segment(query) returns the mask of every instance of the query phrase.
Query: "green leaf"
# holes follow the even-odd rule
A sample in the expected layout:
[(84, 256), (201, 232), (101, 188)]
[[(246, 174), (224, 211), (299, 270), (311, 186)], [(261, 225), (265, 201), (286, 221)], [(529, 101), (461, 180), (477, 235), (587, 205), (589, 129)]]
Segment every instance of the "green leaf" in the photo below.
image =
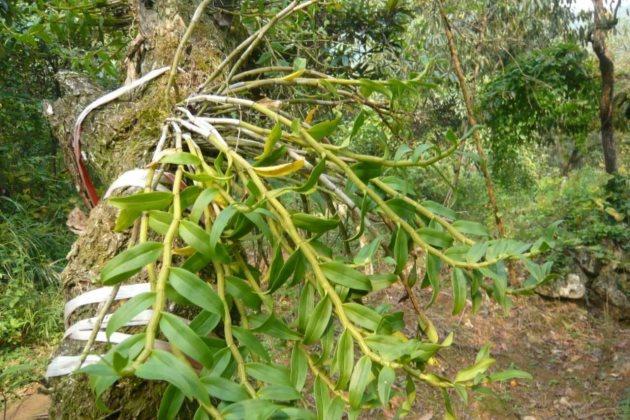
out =
[(187, 220), (181, 220), (179, 226), (179, 235), (187, 244), (191, 246), (197, 251), (207, 258), (213, 259), (215, 254), (210, 246), (210, 235), (195, 223)]
[(291, 216), (292, 221), (295, 226), (313, 233), (322, 233), (335, 228), (339, 225), (339, 218), (324, 218), (304, 213), (293, 213)]
[(455, 378), (455, 382), (465, 382), (474, 379), (477, 375), (485, 372), (495, 361), (495, 360), (491, 358), (487, 358), (480, 361), (469, 367), (458, 372)]
[(441, 286), (440, 282), (441, 260), (436, 256), (432, 254), (427, 253), (426, 274), (428, 281), (432, 288), (432, 296), (428, 306), (432, 305), (435, 301), (439, 293)]
[(484, 237), (489, 237), (490, 235), (485, 226), (477, 222), (461, 220), (456, 220), (458, 221), (453, 222), (452, 226), (462, 233), (472, 235)]
[(447, 248), (451, 246), (453, 242), (453, 238), (449, 234), (445, 232), (430, 228), (421, 228), (417, 230), (418, 235), (426, 242), (431, 245), (440, 248)]
[(326, 168), (326, 160), (327, 159), (323, 158), (318, 161), (317, 165), (313, 169), (309, 177), (305, 183), (299, 187), (295, 188), (294, 191), (301, 193), (305, 193), (309, 191), (315, 187), (318, 181), (320, 176)]
[(353, 261), (354, 264), (359, 265), (365, 264), (372, 261), (375, 254), (381, 241), (381, 237), (379, 236), (373, 240), (373, 241), (366, 245), (361, 248), (354, 258)]
[(386, 407), (388, 403), (391, 396), (391, 393), (395, 379), (395, 371), (390, 367), (384, 366), (379, 373), (377, 389), (379, 398), (383, 406)]
[[(272, 313), (267, 316), (263, 314), (256, 314), (251, 316), (252, 322), (250, 326), (252, 332), (263, 333), (282, 340), (301, 340), (302, 338), (299, 334), (289, 328), (284, 322), (279, 319)], [(254, 326), (254, 322), (260, 322), (260, 325)]]
[(210, 420), (210, 418), (208, 414), (206, 412), (203, 407), (199, 406), (195, 412), (194, 416), (193, 416), (192, 420)]
[(308, 367), (307, 356), (304, 351), (300, 346), (296, 344), (293, 348), (291, 357), (290, 380), (291, 383), (296, 390), (301, 391), (304, 387), (307, 377)]
[(350, 332), (346, 329), (340, 336), (335, 357), (335, 365), (339, 372), (339, 376), (337, 382), (337, 389), (345, 389), (350, 379), (354, 363), (354, 342)]
[(446, 218), (451, 220), (455, 220), (457, 218), (457, 214), (452, 210), (436, 202), (430, 200), (426, 200), (421, 202), (422, 205), (427, 208), (434, 213), (438, 215)]
[(163, 246), (161, 243), (153, 242), (146, 242), (137, 245), (119, 254), (108, 262), (102, 269), (100, 275), (102, 283), (106, 285), (113, 285), (129, 278), (141, 271), (143, 267), (157, 260), (161, 254)]
[(466, 278), (464, 272), (458, 268), (454, 268), (453, 271), (452, 278), (453, 300), (454, 300), (453, 307), (453, 315), (459, 314), (463, 310), (465, 306), (466, 300)]
[(204, 310), (202, 310), (191, 322), (189, 326), (195, 333), (201, 337), (206, 337), (209, 333), (213, 331), (220, 322), (221, 316)]
[(251, 287), (245, 280), (232, 276), (226, 276), (226, 292), (235, 298), (242, 300), (245, 305), (253, 309), (257, 310), (260, 308), (262, 301), (260, 297), (255, 293)]
[(176, 346), (189, 356), (198, 361), (205, 367), (209, 369), (213, 366), (213, 358), (212, 354), (201, 338), (187, 325), (178, 317), (167, 312), (162, 312), (160, 322), (160, 329), (172, 345)]
[(169, 192), (163, 192), (155, 191), (153, 192), (145, 192), (127, 196), (117, 197), (113, 197), (108, 200), (108, 203), (113, 206), (118, 208), (133, 211), (138, 211), (161, 210), (167, 207), (172, 202), (173, 194)]
[(210, 400), (201, 382), (191, 367), (169, 352), (161, 350), (153, 350), (152, 354), (149, 359), (136, 370), (135, 375), (143, 379), (152, 380), (161, 380), (169, 382), (178, 388), (188, 397), (197, 399), (205, 404), (210, 404)]
[(291, 386), (281, 385), (268, 385), (259, 390), (258, 393), (258, 397), (266, 400), (283, 401), (290, 401), (297, 400), (301, 398), (301, 394)]
[(114, 230), (116, 232), (122, 232), (131, 227), (138, 217), (142, 216), (142, 211), (136, 210), (121, 209), (116, 219)]
[(257, 160), (261, 160), (270, 155), (274, 149), (275, 145), (282, 135), (282, 125), (278, 120), (270, 132), (266, 137), (263, 149), (263, 153), (255, 158)]
[(356, 117), (350, 134), (350, 139), (354, 138), (364, 124), (367, 116), (366, 112), (362, 110)]
[(319, 265), (327, 279), (332, 282), (352, 289), (370, 291), (371, 289), (371, 284), (368, 276), (340, 262), (333, 261)]
[(389, 287), (398, 280), (398, 276), (392, 273), (387, 273), (383, 274), (378, 274), (370, 275), (369, 277), (371, 284), (372, 291), (376, 291), (384, 289)]
[(394, 248), (394, 254), (396, 262), (396, 266), (395, 273), (400, 274), (403, 270), (407, 262), (408, 258), (408, 239), (407, 235), (399, 224), (396, 234)]
[(351, 166), (352, 171), (364, 182), (366, 182), (381, 175), (383, 168), (382, 166), (376, 163), (372, 162), (360, 162)]
[(164, 235), (166, 234), (172, 222), (172, 214), (168, 212), (157, 210), (151, 210), (149, 213), (149, 220), (148, 218), (149, 227), (159, 234)]
[(169, 283), (179, 294), (192, 303), (209, 312), (211, 312), (222, 317), (224, 314), (224, 307), (220, 298), (210, 285), (202, 280), (196, 275), (182, 268), (174, 267), (170, 269), (169, 278)]
[(309, 319), (305, 329), (304, 340), (303, 340), (305, 344), (312, 344), (320, 338), (324, 332), (329, 322), (332, 310), (332, 304), (329, 298), (326, 295), (317, 305)]
[(307, 282), (304, 286), (300, 295), (298, 307), (298, 326), (299, 330), (303, 331), (305, 330), (314, 306), (315, 290), (311, 284)]
[(336, 119), (334, 120), (328, 120), (317, 123), (307, 130), (310, 135), (316, 140), (320, 140), (331, 135), (336, 129), (340, 123), (340, 119)]
[(276, 385), (291, 386), (289, 371), (286, 367), (282, 367), (278, 365), (265, 364), (261, 363), (247, 363), (246, 368), (247, 374), (257, 380), (267, 383)]
[(372, 309), (358, 303), (351, 302), (342, 304), (348, 317), (354, 323), (364, 328), (374, 331), (378, 328), (379, 323), (381, 322), (382, 316)]
[(372, 364), (371, 359), (367, 356), (363, 356), (358, 362), (354, 369), (350, 380), (349, 389), (349, 402), (351, 407), (355, 409), (360, 408), (366, 387), (371, 382), (372, 378), (371, 368)]
[(165, 391), (161, 401), (157, 417), (158, 420), (173, 420), (176, 418), (183, 403), (185, 396), (179, 389), (172, 384), (169, 384)]
[(144, 292), (132, 298), (114, 312), (107, 323), (106, 334), (108, 338), (116, 331), (125, 325), (144, 310), (150, 306), (155, 300), (155, 292)]
[(244, 328), (236, 326), (231, 327), (234, 335), (239, 342), (239, 344), (245, 347), (250, 351), (255, 354), (259, 356), (266, 361), (270, 361), (270, 356), (265, 348), (255, 336), (248, 330)]
[(202, 383), (209, 394), (214, 397), (224, 401), (236, 402), (245, 400), (251, 398), (243, 386), (235, 383), (229, 380), (219, 376), (206, 376), (200, 379)]
[(274, 264), (276, 261), (275, 257), (270, 270), (269, 286), (268, 293), (272, 293), (279, 289), (283, 285), (284, 285), (289, 278), (294, 272), (297, 266), (303, 258), (301, 250), (296, 249), (286, 262), (283, 262), (280, 253), (278, 259), (281, 268), (274, 270)]
[(225, 420), (241, 420), (245, 419), (260, 420), (264, 420), (268, 419), (282, 407), (267, 400), (261, 399), (248, 399), (227, 406), (221, 410), (221, 414)]
[(178, 152), (166, 154), (161, 158), (159, 160), (160, 163), (167, 163), (171, 164), (184, 165), (200, 165), (200, 159), (195, 155), (191, 153), (187, 152), (182, 152)]
[(533, 379), (532, 375), (524, 371), (513, 369), (510, 369), (494, 373), (489, 375), (488, 379), (492, 382), (497, 382), (509, 380), (514, 379), (527, 379), (531, 380)]
[(219, 193), (218, 190), (211, 188), (207, 188), (201, 192), (195, 201), (190, 213), (189, 218), (192, 222), (197, 223), (202, 215), (204, 211), (207, 207), (214, 199)]
[(232, 205), (230, 205), (221, 211), (213, 223), (212, 228), (210, 234), (210, 246), (213, 252), (217, 245), (224, 230), (227, 226), (232, 218), (237, 212), (237, 208)]
[(318, 420), (326, 420), (326, 415), (329, 408), (330, 402), (330, 397), (328, 389), (325, 383), (321, 379), (319, 375), (315, 379), (313, 387), (313, 391), (316, 408), (318, 415)]

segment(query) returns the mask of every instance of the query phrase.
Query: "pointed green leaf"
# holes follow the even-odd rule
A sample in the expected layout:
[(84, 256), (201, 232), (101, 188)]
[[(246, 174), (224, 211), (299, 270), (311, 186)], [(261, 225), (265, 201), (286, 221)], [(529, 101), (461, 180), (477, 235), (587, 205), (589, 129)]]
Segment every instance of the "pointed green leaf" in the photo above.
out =
[(403, 270), (407, 262), (408, 258), (408, 239), (407, 235), (400, 225), (398, 227), (395, 238), (394, 253), (396, 262), (396, 266), (395, 273), (400, 274)]
[(137, 245), (119, 254), (108, 262), (103, 268), (100, 275), (102, 283), (106, 285), (113, 285), (129, 278), (141, 271), (143, 267), (157, 260), (161, 254), (163, 247), (161, 243), (153, 242), (146, 242)]
[(207, 207), (214, 199), (219, 193), (216, 189), (211, 188), (207, 188), (200, 193), (196, 200), (191, 210), (189, 218), (192, 222), (197, 223), (202, 215), (204, 211)]
[(341, 335), (337, 347), (337, 351), (335, 357), (335, 363), (339, 372), (339, 376), (337, 382), (337, 387), (340, 389), (345, 389), (350, 379), (353, 367), (354, 367), (354, 342), (350, 332), (346, 329)]
[(363, 356), (358, 362), (354, 369), (350, 380), (349, 391), (349, 398), (350, 406), (355, 409), (358, 409), (361, 405), (365, 390), (367, 386), (371, 381), (373, 377), (371, 372), (372, 362), (368, 356)]
[(312, 344), (318, 340), (323, 334), (330, 320), (332, 309), (332, 304), (329, 298), (326, 296), (318, 303), (309, 319), (305, 330), (304, 339), (304, 344)]
[(132, 298), (115, 311), (109, 319), (106, 329), (106, 334), (108, 338), (116, 331), (120, 328), (124, 326), (135, 317), (151, 305), (155, 300), (155, 292), (144, 292)]
[(223, 304), (220, 298), (210, 285), (202, 280), (196, 275), (182, 268), (174, 267), (170, 269), (169, 278), (169, 284), (182, 296), (192, 303), (207, 311), (218, 315), (222, 317), (224, 314), (224, 309)]
[(306, 382), (308, 367), (307, 356), (304, 351), (300, 346), (296, 344), (293, 348), (291, 358), (290, 379), (291, 383), (296, 390), (300, 391), (303, 389)]
[(459, 314), (463, 310), (465, 306), (466, 300), (466, 278), (464, 272), (458, 268), (454, 268), (453, 271), (452, 278), (453, 300), (454, 300), (453, 307), (453, 315)]
[(389, 401), (395, 378), (395, 371), (391, 367), (385, 366), (381, 370), (378, 377), (378, 383), (377, 387), (378, 395), (382, 405), (386, 407)]
[(307, 130), (310, 135), (316, 140), (320, 140), (331, 135), (336, 129), (340, 123), (340, 119), (336, 119), (334, 120), (328, 120), (317, 123)]
[(213, 251), (216, 247), (224, 230), (227, 226), (232, 218), (237, 212), (237, 208), (232, 205), (230, 205), (221, 211), (213, 223), (212, 228), (210, 234), (210, 246)]
[(224, 401), (236, 402), (249, 399), (249, 395), (242, 385), (239, 385), (227, 379), (217, 376), (206, 376), (200, 379), (202, 383), (209, 394), (214, 397)]
[(291, 386), (291, 382), (288, 368), (277, 365), (258, 363), (247, 363), (246, 368), (247, 374), (257, 380), (267, 383), (277, 385)]
[(152, 354), (147, 361), (136, 370), (135, 375), (143, 379), (152, 380), (161, 380), (169, 382), (181, 390), (186, 396), (197, 399), (205, 404), (210, 404), (210, 399), (201, 382), (191, 367), (172, 354), (162, 350), (153, 350)]
[(318, 181), (320, 176), (326, 168), (326, 160), (327, 159), (323, 158), (318, 161), (317, 165), (313, 169), (309, 177), (305, 183), (299, 187), (295, 188), (294, 191), (301, 193), (305, 193), (309, 191), (315, 187)]
[(169, 384), (165, 391), (161, 401), (158, 413), (157, 420), (173, 420), (176, 418), (183, 403), (185, 396), (179, 389), (172, 384)]
[(313, 233), (322, 233), (335, 228), (339, 225), (339, 218), (324, 218), (304, 213), (293, 213), (291, 216), (294, 225), (298, 228), (306, 230)]
[(194, 359), (198, 361), (205, 367), (209, 369), (212, 368), (213, 362), (212, 354), (201, 338), (187, 325), (178, 317), (167, 312), (162, 312), (160, 322), (160, 329), (164, 334), (171, 344), (179, 348), (185, 353)]
[(170, 153), (165, 155), (159, 159), (159, 162), (165, 164), (167, 163), (181, 165), (198, 165), (201, 163), (199, 158), (191, 153), (179, 151), (179, 152)]
[(197, 251), (207, 258), (213, 259), (215, 254), (210, 246), (210, 235), (206, 232), (197, 224), (187, 220), (181, 220), (179, 226), (179, 235), (187, 244), (191, 246)]
[(108, 199), (108, 203), (113, 206), (122, 209), (137, 211), (162, 210), (170, 204), (173, 198), (173, 194), (169, 192), (152, 191), (154, 192), (143, 192), (128, 196), (114, 197)]
[(259, 390), (258, 397), (266, 400), (281, 401), (291, 401), (300, 399), (301, 397), (300, 393), (291, 386), (281, 385), (268, 385)]
[(352, 289), (370, 291), (371, 289), (371, 284), (368, 276), (340, 262), (334, 261), (321, 264), (320, 267), (324, 273), (324, 274), (330, 281)]

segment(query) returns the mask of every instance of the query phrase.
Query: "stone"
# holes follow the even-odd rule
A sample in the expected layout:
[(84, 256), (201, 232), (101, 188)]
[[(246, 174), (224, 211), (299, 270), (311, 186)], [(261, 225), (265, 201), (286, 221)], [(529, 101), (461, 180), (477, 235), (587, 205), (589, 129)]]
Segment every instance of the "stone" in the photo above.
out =
[(544, 296), (555, 298), (560, 298), (576, 300), (583, 299), (586, 292), (586, 278), (580, 273), (569, 273), (563, 278), (551, 283), (550, 285), (537, 289), (538, 293)]

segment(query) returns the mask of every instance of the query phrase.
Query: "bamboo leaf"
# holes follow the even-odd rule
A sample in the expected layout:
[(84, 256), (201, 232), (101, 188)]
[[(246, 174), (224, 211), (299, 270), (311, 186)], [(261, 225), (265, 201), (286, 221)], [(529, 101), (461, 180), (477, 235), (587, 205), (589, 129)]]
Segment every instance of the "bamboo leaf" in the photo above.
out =
[(315, 187), (318, 181), (320, 176), (326, 168), (326, 160), (327, 159), (323, 158), (318, 161), (317, 165), (313, 169), (309, 177), (305, 183), (299, 187), (295, 188), (294, 191), (301, 193), (305, 193), (309, 191)]
[(205, 257), (209, 259), (213, 259), (215, 255), (211, 246), (210, 245), (210, 235), (195, 223), (187, 220), (181, 220), (179, 226), (179, 235), (187, 244), (191, 246)]
[(129, 249), (122, 252), (112, 259), (102, 268), (100, 276), (102, 283), (106, 285), (111, 285), (116, 284), (131, 277), (141, 271), (143, 267), (157, 260), (161, 254), (163, 246), (161, 243), (153, 242), (147, 242), (136, 245)]

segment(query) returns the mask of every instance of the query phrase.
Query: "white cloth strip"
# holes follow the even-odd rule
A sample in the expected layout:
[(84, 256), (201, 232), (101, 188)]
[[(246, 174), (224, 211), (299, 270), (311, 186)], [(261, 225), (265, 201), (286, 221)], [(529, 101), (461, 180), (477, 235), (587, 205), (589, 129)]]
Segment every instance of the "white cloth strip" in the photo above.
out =
[[(58, 356), (51, 361), (47, 368), (45, 375), (46, 378), (67, 375), (75, 371), (79, 366), (81, 356)], [(81, 367), (83, 367), (97, 363), (101, 360), (101, 356), (92, 354), (87, 356)]]
[[(77, 331), (90, 331), (94, 328), (97, 317), (91, 317), (93, 318), (84, 319), (77, 322), (67, 329), (64, 334), (63, 338), (65, 339), (73, 333)], [(153, 313), (152, 309), (143, 311), (127, 323), (126, 322), (125, 326), (130, 326), (147, 325)], [(107, 326), (112, 314), (107, 314), (104, 318), (101, 324), (100, 329), (104, 330)]]
[[(66, 322), (71, 314), (78, 308), (85, 305), (103, 302), (107, 300), (112, 290), (112, 287), (101, 287), (103, 288), (94, 289), (84, 293), (72, 299), (66, 303), (64, 310), (64, 322)], [(150, 283), (139, 283), (137, 284), (125, 285), (121, 286), (114, 300), (128, 299), (142, 293), (150, 291)]]
[[(116, 189), (132, 187), (143, 188), (145, 187), (148, 174), (148, 170), (136, 168), (125, 172), (114, 181), (103, 196), (103, 200), (109, 198)], [(159, 191), (171, 191), (162, 185), (158, 184), (156, 189)]]

